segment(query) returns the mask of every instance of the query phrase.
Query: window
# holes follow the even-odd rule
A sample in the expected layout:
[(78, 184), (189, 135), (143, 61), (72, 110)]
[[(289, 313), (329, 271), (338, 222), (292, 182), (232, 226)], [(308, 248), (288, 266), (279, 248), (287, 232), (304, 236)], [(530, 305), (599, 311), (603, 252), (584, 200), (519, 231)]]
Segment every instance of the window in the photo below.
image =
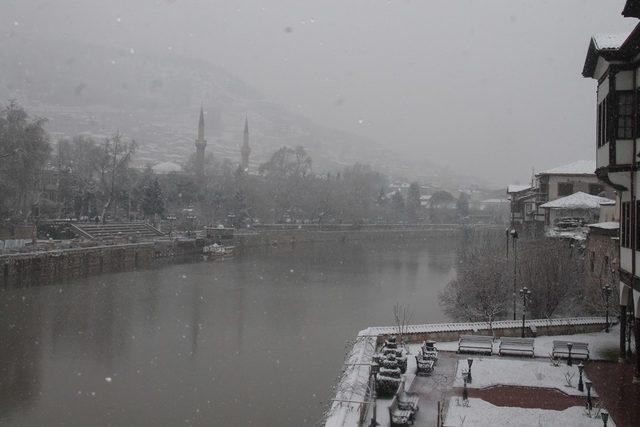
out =
[(633, 136), (633, 91), (621, 91), (617, 93), (617, 139), (631, 139)]
[(561, 197), (567, 196), (573, 194), (573, 184), (571, 183), (558, 183), (558, 196)]
[(604, 189), (603, 185), (599, 184), (589, 184), (588, 189), (589, 194), (593, 195), (597, 195), (601, 194), (604, 190)]
[(598, 105), (597, 120), (597, 144), (599, 148), (608, 142), (607, 128), (607, 109), (608, 97), (604, 97), (606, 98)]
[(543, 196), (544, 200), (548, 200), (548, 183), (544, 182), (541, 182), (540, 185), (540, 191)]
[[(635, 247), (638, 248), (637, 244), (640, 240), (640, 229), (637, 225), (640, 218), (640, 201), (636, 201), (635, 220), (636, 221), (629, 225), (633, 229), (635, 229), (635, 239), (636, 237), (635, 243), (636, 241)], [(629, 242), (629, 247), (632, 247), (631, 242)]]
[(630, 209), (631, 205), (630, 202), (623, 202), (621, 206), (622, 208), (622, 213), (620, 235), (620, 246), (626, 248), (630, 248), (631, 226), (631, 213)]

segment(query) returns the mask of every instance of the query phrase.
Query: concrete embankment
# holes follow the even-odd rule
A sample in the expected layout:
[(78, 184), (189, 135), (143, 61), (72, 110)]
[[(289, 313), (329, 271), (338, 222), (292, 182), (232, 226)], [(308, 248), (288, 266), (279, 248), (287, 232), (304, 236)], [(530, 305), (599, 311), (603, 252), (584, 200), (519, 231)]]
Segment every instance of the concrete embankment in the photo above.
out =
[[(115, 244), (13, 254), (0, 255), (0, 285), (25, 285), (50, 283), (60, 280), (90, 276), (110, 272), (132, 270), (138, 268), (150, 268), (158, 258), (175, 258), (200, 255), (204, 246), (214, 242), (203, 239), (160, 239), (152, 242)], [(355, 242), (366, 242), (383, 243), (459, 236), (462, 227), (458, 225), (445, 225), (409, 226), (364, 226), (355, 228), (351, 226), (261, 226), (257, 232), (236, 235), (226, 243), (235, 247), (234, 253), (241, 254), (249, 252), (253, 249), (270, 250), (281, 249), (290, 250), (301, 244), (327, 244)]]
[(50, 283), (60, 280), (71, 279), (96, 275), (103, 273), (133, 270), (137, 268), (147, 268), (152, 267), (158, 258), (172, 258), (200, 254), (205, 243), (203, 239), (192, 239), (188, 240), (163, 240), (152, 242), (115, 244), (110, 245), (83, 247), (24, 253), (0, 255), (0, 284), (25, 286)]
[(238, 252), (242, 252), (256, 248), (292, 248), (299, 244), (314, 244), (360, 242), (394, 242), (412, 240), (430, 239), (436, 237), (446, 237), (457, 236), (461, 230), (460, 225), (444, 225), (440, 226), (405, 228), (365, 227), (358, 229), (340, 228), (296, 227), (278, 228), (262, 228), (259, 232), (251, 234), (237, 234), (233, 240), (233, 244)]

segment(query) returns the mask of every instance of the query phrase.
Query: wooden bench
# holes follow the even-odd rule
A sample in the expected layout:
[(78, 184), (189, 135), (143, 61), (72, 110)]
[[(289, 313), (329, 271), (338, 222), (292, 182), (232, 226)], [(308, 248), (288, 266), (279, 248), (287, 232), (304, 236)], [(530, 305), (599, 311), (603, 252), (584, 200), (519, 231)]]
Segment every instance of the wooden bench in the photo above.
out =
[(419, 409), (418, 405), (419, 397), (416, 393), (409, 393), (405, 391), (405, 380), (403, 379), (400, 384), (397, 391), (398, 405), (399, 408), (405, 410), (410, 410), (415, 414)]
[(589, 354), (588, 343), (567, 341), (560, 341), (554, 340), (553, 345), (552, 356), (555, 358), (568, 358), (569, 352), (568, 343), (572, 343), (571, 355), (572, 359), (589, 359)]
[(492, 336), (473, 335), (463, 335), (459, 337), (458, 346), (458, 353), (466, 352), (469, 353), (483, 353), (492, 354), (493, 338)]
[(499, 355), (507, 354), (518, 355), (526, 355), (534, 358), (534, 338), (500, 337)]
[(403, 409), (400, 408), (397, 393), (393, 398), (389, 407), (388, 406), (389, 413), (390, 427), (403, 427), (408, 426), (413, 424), (415, 414), (412, 411)]

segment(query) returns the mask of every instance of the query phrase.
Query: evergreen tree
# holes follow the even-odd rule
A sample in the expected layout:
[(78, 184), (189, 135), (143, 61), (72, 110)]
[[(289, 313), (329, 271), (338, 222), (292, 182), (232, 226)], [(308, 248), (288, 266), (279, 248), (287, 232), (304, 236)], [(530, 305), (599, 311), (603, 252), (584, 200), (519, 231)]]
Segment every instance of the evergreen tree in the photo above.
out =
[(158, 214), (162, 214), (164, 211), (164, 204), (162, 192), (157, 178), (144, 187), (142, 198), (142, 203), (141, 205), (145, 218), (152, 217)]

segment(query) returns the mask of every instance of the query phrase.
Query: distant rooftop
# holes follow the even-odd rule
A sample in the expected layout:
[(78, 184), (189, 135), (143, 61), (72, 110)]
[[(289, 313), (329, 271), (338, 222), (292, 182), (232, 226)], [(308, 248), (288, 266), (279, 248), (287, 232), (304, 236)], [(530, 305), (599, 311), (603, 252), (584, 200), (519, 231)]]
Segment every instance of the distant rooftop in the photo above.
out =
[(556, 209), (595, 209), (599, 208), (601, 204), (610, 204), (616, 202), (607, 198), (592, 195), (582, 192), (577, 192), (572, 195), (560, 198), (546, 203), (540, 206), (541, 208)]
[(617, 230), (619, 227), (619, 222), (614, 221), (611, 221), (607, 222), (602, 222), (588, 225), (589, 228), (597, 228), (607, 230)]
[(152, 168), (152, 170), (157, 174), (167, 174), (173, 172), (178, 172), (182, 171), (182, 167), (179, 165), (175, 163), (171, 162), (164, 162), (156, 164)]
[(575, 162), (554, 168), (540, 172), (536, 174), (537, 176), (542, 175), (595, 175), (596, 164), (595, 160), (580, 160)]
[(508, 185), (507, 189), (507, 193), (515, 193), (519, 192), (532, 188), (531, 185), (527, 185), (511, 184), (513, 185)]

